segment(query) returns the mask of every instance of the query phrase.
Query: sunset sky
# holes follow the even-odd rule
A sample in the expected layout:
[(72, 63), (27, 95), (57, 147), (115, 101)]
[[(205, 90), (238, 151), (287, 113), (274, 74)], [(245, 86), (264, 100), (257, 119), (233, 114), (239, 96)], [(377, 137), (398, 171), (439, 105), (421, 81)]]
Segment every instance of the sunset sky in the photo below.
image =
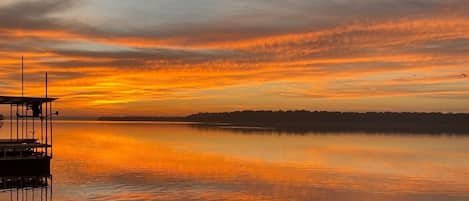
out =
[(56, 107), (63, 115), (76, 116), (124, 115), (144, 115), (148, 116), (183, 115), (197, 112), (254, 109), (295, 109), (345, 111), (408, 111), (469, 112), (469, 2), (465, 0), (152, 0), (41, 0), (35, 1), (1, 0), (0, 8), (0, 95), (21, 95), (21, 56), (25, 56), (25, 96), (43, 96), (44, 72), (49, 72), (50, 95), (60, 98)]

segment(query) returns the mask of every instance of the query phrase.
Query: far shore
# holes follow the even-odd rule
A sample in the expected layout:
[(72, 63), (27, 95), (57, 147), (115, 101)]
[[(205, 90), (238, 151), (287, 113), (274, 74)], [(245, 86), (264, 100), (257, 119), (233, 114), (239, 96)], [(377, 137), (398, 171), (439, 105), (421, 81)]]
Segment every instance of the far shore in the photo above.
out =
[(311, 132), (364, 132), (387, 133), (448, 134), (469, 134), (469, 114), (459, 113), (460, 114), (448, 113), (405, 113), (383, 112), (370, 112), (364, 113), (344, 112), (302, 111), (242, 111), (218, 113), (201, 113), (179, 117), (142, 117), (132, 116), (110, 117), (99, 117), (98, 121), (152, 121), (175, 122), (195, 122), (195, 126), (201, 128), (212, 128), (221, 127), (221, 124), (229, 124), (232, 130), (238, 127), (249, 130), (248, 128), (267, 128), (282, 132), (306, 133)]

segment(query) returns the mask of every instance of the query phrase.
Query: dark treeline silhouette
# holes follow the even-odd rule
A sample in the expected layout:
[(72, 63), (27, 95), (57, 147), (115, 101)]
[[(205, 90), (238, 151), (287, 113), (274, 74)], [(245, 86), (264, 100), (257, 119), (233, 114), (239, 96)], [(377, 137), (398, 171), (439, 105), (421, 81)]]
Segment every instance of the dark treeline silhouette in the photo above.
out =
[(120, 116), (116, 117), (99, 117), (98, 120), (101, 121), (180, 121), (184, 122), (187, 121), (186, 117), (157, 117), (139, 116)]
[(200, 113), (182, 117), (104, 117), (99, 119), (117, 121), (122, 120), (143, 121), (177, 121), (198, 122), (202, 125), (207, 126), (216, 126), (217, 124), (226, 123), (234, 126), (255, 127), (266, 127), (281, 131), (302, 133), (311, 131), (354, 132), (362, 131), (367, 132), (397, 132), (420, 133), (428, 133), (469, 134), (469, 114), (437, 113), (409, 113), (375, 112), (360, 113), (352, 112), (338, 112), (310, 111), (301, 110), (297, 111), (242, 111), (218, 113)]

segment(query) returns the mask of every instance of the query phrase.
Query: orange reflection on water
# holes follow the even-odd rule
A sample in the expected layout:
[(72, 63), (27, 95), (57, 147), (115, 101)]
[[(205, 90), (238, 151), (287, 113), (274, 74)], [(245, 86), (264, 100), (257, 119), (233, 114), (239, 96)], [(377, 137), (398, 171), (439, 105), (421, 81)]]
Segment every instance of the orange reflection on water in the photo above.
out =
[[(353, 201), (371, 197), (375, 200), (421, 200), (411, 198), (417, 194), (423, 198), (441, 196), (454, 199), (454, 196), (467, 196), (469, 191), (469, 182), (464, 179), (468, 174), (469, 162), (460, 160), (469, 155), (460, 149), (467, 149), (468, 138), (451, 139), (425, 136), (341, 135), (309, 135), (305, 136), (261, 134), (246, 135), (226, 130), (197, 129), (183, 124), (91, 123), (60, 123), (55, 140), (54, 148), (55, 158), (53, 162), (54, 176), (63, 185), (88, 184), (89, 197), (105, 200), (181, 200), (189, 198), (200, 200), (306, 200), (327, 196), (330, 201), (353, 195)], [(337, 191), (342, 193), (332, 196)]]

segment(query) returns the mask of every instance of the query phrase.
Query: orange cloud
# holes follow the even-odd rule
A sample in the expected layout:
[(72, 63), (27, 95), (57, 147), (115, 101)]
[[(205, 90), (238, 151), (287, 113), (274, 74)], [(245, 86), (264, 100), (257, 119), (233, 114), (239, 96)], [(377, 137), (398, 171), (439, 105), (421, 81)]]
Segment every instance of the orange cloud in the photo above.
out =
[[(261, 33), (246, 36), (226, 33), (221, 30), (213, 33), (164, 35), (113, 34), (91, 29), (84, 31), (57, 26), (50, 29), (0, 28), (0, 34), (6, 38), (0, 41), (5, 47), (0, 50), (0, 75), (10, 87), (2, 91), (7, 94), (14, 94), (19, 85), (18, 79), (19, 59), (21, 55), (26, 56), (27, 94), (42, 95), (37, 89), (43, 86), (42, 72), (49, 71), (51, 78), (51, 94), (61, 97), (62, 107), (72, 113), (94, 107), (105, 113), (114, 112), (123, 113), (129, 110), (144, 111), (137, 103), (185, 100), (189, 103), (204, 100), (206, 106), (201, 106), (200, 111), (208, 110), (212, 107), (223, 108), (223, 101), (238, 94), (221, 93), (222, 89), (231, 90), (253, 85), (245, 94), (259, 92), (274, 102), (289, 102), (291, 106), (314, 98), (329, 99), (363, 99), (363, 107), (367, 104), (366, 97), (423, 96), (429, 98), (440, 95), (459, 94), (468, 88), (464, 79), (453, 79), (453, 76), (468, 74), (469, 69), (465, 46), (469, 37), (468, 22), (464, 16), (441, 14), (437, 17), (400, 17), (370, 20), (357, 19), (323, 27), (307, 27), (294, 31), (269, 34)], [(273, 89), (268, 86), (277, 84), (286, 85), (283, 89)], [(213, 41), (201, 39), (219, 35)], [(163, 108), (154, 108), (155, 112), (163, 112)], [(427, 85), (424, 90), (413, 90), (422, 86)], [(16, 47), (6, 46), (16, 41)], [(231, 103), (242, 107), (243, 102)], [(345, 109), (332, 107), (331, 110)], [(407, 89), (398, 86), (408, 85)]]

